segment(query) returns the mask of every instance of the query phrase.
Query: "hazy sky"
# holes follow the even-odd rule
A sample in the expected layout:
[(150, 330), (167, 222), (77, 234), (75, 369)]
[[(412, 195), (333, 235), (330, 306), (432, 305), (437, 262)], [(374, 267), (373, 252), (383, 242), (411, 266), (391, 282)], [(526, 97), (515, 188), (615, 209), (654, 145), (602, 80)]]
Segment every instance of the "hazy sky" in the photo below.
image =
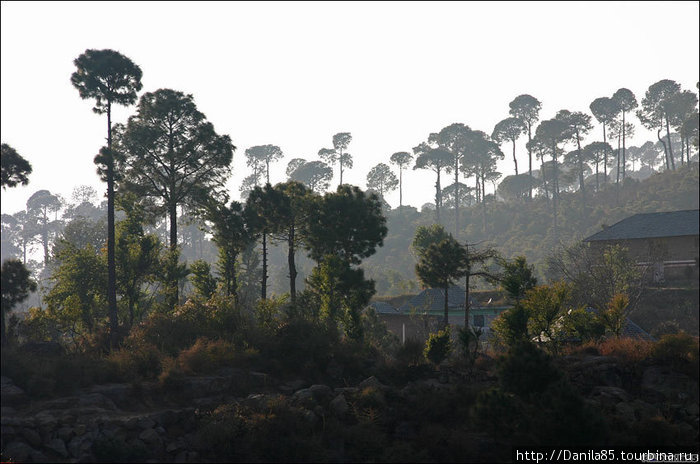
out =
[[(281, 146), (286, 158), (275, 166), (272, 183), (284, 180), (284, 169), (291, 158), (316, 159), (319, 148), (332, 146), (332, 134), (351, 131), (353, 138), (348, 150), (354, 157), (354, 168), (344, 174), (344, 179), (365, 189), (366, 172), (398, 151), (407, 151), (451, 122), (460, 122), (490, 134), (495, 124), (508, 115), (508, 103), (518, 94), (529, 93), (542, 101), (541, 119), (551, 119), (559, 109), (587, 112), (593, 98), (612, 95), (621, 86), (632, 90), (640, 102), (650, 84), (665, 78), (676, 80), (685, 89), (696, 89), (700, 36), (698, 2), (492, 3), (419, 2), (357, 3), (238, 3), (121, 3), (1, 2), (1, 142), (10, 144), (34, 166), (29, 185), (2, 192), (2, 213), (12, 213), (24, 208), (27, 197), (40, 188), (69, 197), (74, 185), (90, 184), (103, 194), (92, 160), (106, 138), (106, 116), (92, 113), (93, 101), (81, 100), (70, 82), (74, 59), (87, 49), (116, 49), (142, 67), (144, 92), (170, 88), (189, 93), (220, 134), (229, 134), (237, 148), (229, 188), (236, 199), (241, 179), (250, 173), (245, 165), (244, 150), (252, 145), (273, 144)], [(434, 176), (427, 171), (414, 171), (404, 174), (404, 203), (417, 207), (434, 199)], [(629, 145), (656, 138), (632, 118), (638, 132)], [(504, 175), (514, 173), (509, 146), (505, 147), (506, 158), (499, 166)], [(118, 108), (113, 113), (114, 122), (124, 122), (136, 107)], [(525, 138), (517, 145), (519, 167), (526, 166)], [(398, 206), (398, 190), (386, 197), (392, 206)], [(601, 138), (598, 125), (585, 142)]]

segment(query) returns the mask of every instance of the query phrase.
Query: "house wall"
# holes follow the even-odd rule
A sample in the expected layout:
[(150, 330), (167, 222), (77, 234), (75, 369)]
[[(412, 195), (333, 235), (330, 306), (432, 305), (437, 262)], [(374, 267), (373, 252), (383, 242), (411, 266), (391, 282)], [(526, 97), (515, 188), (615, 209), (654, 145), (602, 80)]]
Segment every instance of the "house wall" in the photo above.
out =
[(640, 265), (646, 265), (653, 266), (649, 275), (652, 281), (657, 282), (678, 283), (682, 282), (697, 283), (699, 277), (698, 266), (700, 251), (699, 235), (692, 236), (666, 237), (643, 239), (611, 240), (591, 241), (591, 247), (600, 250), (612, 245), (620, 245), (628, 249), (630, 256)]
[[(422, 342), (426, 341), (430, 332), (435, 332), (440, 329), (442, 320), (442, 314), (413, 315), (404, 313), (402, 314), (387, 314), (383, 313), (378, 315), (380, 319), (386, 323), (387, 329), (393, 333), (401, 340), (405, 325), (405, 331), (406, 339), (413, 339)], [(475, 327), (475, 317), (480, 320), (479, 316), (483, 316), (484, 325), (483, 328), (484, 334), (488, 334), (491, 323), (506, 307), (487, 307), (485, 308), (471, 308), (470, 313), (471, 324)], [(464, 327), (464, 314), (463, 310), (456, 310), (449, 314), (448, 323), (454, 327)]]

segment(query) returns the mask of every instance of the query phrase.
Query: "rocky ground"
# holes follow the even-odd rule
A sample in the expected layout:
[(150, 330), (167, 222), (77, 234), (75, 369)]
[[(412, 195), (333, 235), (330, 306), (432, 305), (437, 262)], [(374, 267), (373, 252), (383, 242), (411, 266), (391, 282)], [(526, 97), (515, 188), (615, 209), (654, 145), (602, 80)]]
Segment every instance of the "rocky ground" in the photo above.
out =
[[(354, 385), (312, 384), (302, 379), (282, 382), (265, 373), (239, 369), (226, 368), (211, 376), (185, 377), (178, 385), (176, 394), (166, 392), (156, 383), (96, 385), (70, 396), (39, 401), (31, 399), (7, 377), (2, 377), (2, 412), (1, 417), (2, 459), (20, 462), (84, 462), (122, 460), (161, 462), (197, 462), (210, 460), (197, 435), (203, 415), (222, 404), (244, 405), (254, 410), (263, 410), (276, 398), (283, 397), (312, 424), (324, 423), (328, 416), (342, 421), (354, 412), (358, 392), (372, 390), (382, 397), (379, 405), (398, 418), (383, 422), (393, 440), (414, 440), (421, 430), (420, 420), (406, 420), (406, 416), (393, 411), (398, 408), (417, 408), (426, 394), (437, 396), (468, 385), (472, 388), (483, 389), (496, 385), (496, 378), (487, 370), (467, 378), (454, 371), (448, 370), (400, 385), (386, 385), (374, 376)], [(557, 362), (588, 403), (602, 411), (608, 421), (630, 424), (661, 416), (674, 426), (687, 441), (698, 438), (698, 381), (665, 365), (628, 364), (610, 356), (578, 355), (558, 359)], [(475, 433), (473, 448), (488, 455), (488, 450), (499, 444), (489, 437)], [(337, 461), (347, 460), (341, 443)]]

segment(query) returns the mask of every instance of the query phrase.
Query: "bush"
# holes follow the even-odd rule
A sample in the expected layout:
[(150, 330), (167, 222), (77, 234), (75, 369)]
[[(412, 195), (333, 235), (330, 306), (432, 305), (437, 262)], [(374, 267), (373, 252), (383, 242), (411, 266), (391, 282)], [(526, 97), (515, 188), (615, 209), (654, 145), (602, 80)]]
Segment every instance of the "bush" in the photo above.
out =
[(652, 355), (656, 360), (669, 364), (678, 369), (687, 370), (692, 367), (692, 372), (697, 377), (699, 353), (699, 348), (698, 339), (682, 332), (678, 334), (673, 334), (665, 335), (653, 346)]
[(423, 353), (424, 347), (424, 343), (412, 338), (408, 338), (404, 344), (399, 347), (396, 353), (395, 358), (398, 364), (409, 367), (419, 365), (423, 363), (425, 358)]
[(162, 355), (158, 349), (153, 345), (142, 341), (132, 341), (122, 348), (108, 355), (107, 360), (115, 366), (119, 375), (122, 380), (130, 381), (151, 380), (157, 378), (161, 371), (162, 363)]
[(446, 359), (451, 351), (451, 343), (449, 326), (446, 329), (438, 331), (437, 333), (431, 333), (425, 345), (424, 354), (426, 358), (436, 366)]
[(78, 388), (102, 382), (119, 381), (119, 376), (113, 365), (101, 357), (77, 353), (57, 356), (47, 353), (25, 353), (22, 349), (6, 347), (2, 349), (1, 364), (2, 375), (11, 378), (16, 385), (22, 389), (31, 397), (36, 398), (49, 397), (61, 394), (70, 394)]
[(196, 374), (212, 372), (222, 367), (233, 365), (237, 357), (236, 348), (232, 343), (222, 340), (210, 340), (206, 338), (199, 338), (191, 347), (180, 352), (177, 358), (177, 366), (186, 374)]
[(513, 393), (524, 398), (529, 398), (545, 391), (550, 384), (558, 380), (563, 374), (553, 365), (551, 357), (539, 349), (532, 342), (521, 342), (511, 347), (507, 355), (500, 359), (498, 370), (499, 383), (504, 391)]
[(602, 356), (614, 356), (619, 358), (624, 361), (636, 363), (648, 358), (651, 354), (653, 346), (652, 342), (630, 338), (609, 338), (599, 344), (598, 350)]

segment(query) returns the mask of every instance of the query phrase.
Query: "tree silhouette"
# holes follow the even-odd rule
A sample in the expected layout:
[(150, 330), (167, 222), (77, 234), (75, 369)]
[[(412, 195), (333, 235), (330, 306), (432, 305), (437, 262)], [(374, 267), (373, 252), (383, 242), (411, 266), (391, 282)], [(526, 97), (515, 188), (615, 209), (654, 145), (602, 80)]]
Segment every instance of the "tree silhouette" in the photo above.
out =
[(263, 145), (251, 147), (245, 151), (245, 155), (248, 159), (248, 166), (255, 166), (256, 164), (253, 160), (257, 161), (260, 165), (264, 164), (265, 168), (266, 182), (270, 184), (270, 163), (275, 162), (283, 157), (282, 151), (277, 145)]
[(1, 167), (0, 184), (4, 190), (8, 187), (14, 187), (19, 184), (23, 185), (27, 185), (29, 181), (28, 176), (33, 171), (30, 163), (20, 155), (9, 145), (4, 143), (0, 145), (0, 161)]
[(442, 204), (442, 198), (440, 181), (440, 177), (442, 170), (450, 168), (452, 159), (451, 153), (443, 149), (436, 149), (431, 147), (427, 143), (423, 142), (412, 150), (417, 156), (413, 169), (428, 169), (434, 171), (437, 176), (435, 185), (436, 191), (435, 199), (436, 213), (436, 222), (440, 223), (440, 208)]
[(392, 154), (390, 158), (391, 162), (399, 167), (399, 180), (400, 202), (399, 208), (403, 207), (402, 200), (402, 173), (403, 169), (409, 165), (413, 159), (413, 155), (407, 152), (397, 152)]
[(528, 174), (521, 174), (517, 175), (505, 176), (502, 181), (499, 183), (497, 191), (504, 200), (509, 201), (517, 201), (525, 199), (530, 188), (532, 180)]
[(626, 174), (626, 147), (625, 143), (626, 139), (626, 124), (625, 119), (626, 113), (633, 110), (638, 107), (638, 103), (634, 94), (628, 89), (624, 88), (620, 88), (613, 94), (612, 99), (620, 110), (622, 117), (622, 173), (623, 181)]
[(669, 102), (669, 113), (670, 123), (681, 136), (681, 155), (680, 159), (682, 165), (684, 160), (683, 155), (685, 150), (688, 145), (689, 138), (688, 134), (692, 132), (685, 127), (687, 123), (689, 128), (692, 121), (691, 117), (696, 110), (698, 99), (695, 93), (691, 91), (684, 90), (670, 97)]
[(378, 192), (383, 200), (385, 192), (389, 192), (394, 190), (398, 187), (399, 182), (395, 175), (387, 165), (383, 163), (379, 163), (371, 169), (367, 175), (367, 188)]
[[(466, 125), (459, 123), (454, 123), (444, 128), (438, 133), (430, 134), (429, 139), (429, 143), (436, 144), (438, 148), (445, 150), (451, 154), (451, 166), (445, 168), (447, 173), (454, 172), (454, 183), (452, 184), (456, 190), (453, 197), (455, 201), (454, 205), (455, 213), (455, 236), (459, 237), (459, 205), (461, 197), (459, 190), (460, 185), (459, 178), (460, 168), (471, 160), (467, 160), (472, 137), (472, 130)], [(468, 172), (466, 169), (462, 172)]]
[(304, 225), (305, 247), (309, 252), (309, 256), (318, 263), (326, 255), (336, 255), (351, 264), (359, 264), (362, 259), (374, 254), (377, 246), (381, 246), (387, 233), (386, 220), (382, 213), (381, 202), (376, 194), (367, 194), (355, 186), (340, 185), (335, 193), (328, 193), (310, 205), (308, 219)]
[(128, 58), (113, 50), (107, 49), (102, 50), (88, 49), (73, 61), (77, 69), (71, 76), (71, 83), (78, 89), (81, 99), (95, 99), (96, 103), (92, 110), (98, 114), (107, 114), (107, 144), (106, 151), (102, 150), (102, 155), (95, 158), (96, 163), (104, 173), (104, 178), (107, 184), (107, 253), (108, 281), (107, 296), (111, 343), (114, 348), (116, 341), (118, 322), (117, 317), (115, 245), (114, 190), (115, 184), (114, 161), (112, 150), (112, 133), (111, 112), (112, 104), (128, 106), (136, 102), (138, 92), (142, 87), (141, 80), (142, 70)]
[(49, 220), (49, 212), (57, 213), (62, 206), (60, 199), (55, 195), (51, 194), (48, 190), (39, 190), (30, 196), (27, 202), (27, 212), (36, 218), (37, 229), (40, 235), (44, 251), (44, 265), (48, 264), (49, 260), (49, 240), (51, 232), (56, 229), (56, 223)]
[[(169, 216), (170, 229), (169, 246), (172, 253), (177, 249), (177, 206), (186, 205), (195, 211), (202, 208), (210, 197), (225, 197), (224, 184), (230, 174), (230, 166), (235, 148), (228, 135), (218, 135), (210, 122), (206, 121), (205, 115), (198, 111), (191, 95), (169, 89), (161, 89), (154, 92), (144, 94), (139, 101), (136, 114), (130, 117), (126, 127), (118, 137), (121, 163), (124, 167), (124, 188), (137, 193), (141, 198), (153, 200), (155, 207), (155, 212)], [(174, 286), (172, 305), (177, 303), (177, 282), (170, 282)]]
[(344, 151), (348, 146), (352, 139), (351, 133), (345, 132), (343, 133), (338, 133), (333, 136), (333, 149), (322, 148), (318, 153), (319, 157), (328, 164), (332, 166), (337, 161), (339, 165), (340, 181), (339, 185), (343, 185), (343, 176), (344, 168), (352, 169), (353, 165), (352, 156)]
[[(616, 103), (612, 98), (605, 97), (601, 97), (594, 100), (589, 107), (592, 113), (598, 122), (602, 124), (603, 132), (603, 139), (602, 143), (607, 143), (606, 127), (614, 120), (619, 112), (619, 108)], [(607, 167), (608, 165), (607, 152), (603, 153), (604, 163), (604, 183), (607, 183)]]
[(528, 130), (526, 125), (520, 118), (511, 117), (503, 120), (495, 125), (492, 135), (492, 139), (498, 143), (501, 144), (507, 141), (511, 141), (513, 146), (513, 159), (515, 170), (515, 175), (518, 176), (518, 168), (516, 156), (515, 144), (516, 140)]
[(599, 163), (607, 161), (607, 153), (613, 149), (610, 146), (607, 142), (593, 142), (584, 147), (584, 151), (588, 153), (585, 158), (593, 161), (595, 165), (596, 193), (599, 189)]
[[(666, 169), (675, 169), (670, 134), (670, 123), (669, 118), (673, 102), (672, 97), (680, 91), (680, 85), (673, 80), (663, 79), (649, 86), (641, 103), (641, 107), (636, 113), (643, 126), (650, 130), (657, 129), (657, 138), (663, 145), (666, 161)], [(667, 139), (665, 142), (661, 136), (661, 132), (664, 126), (664, 120), (666, 124)]]
[(324, 191), (329, 187), (333, 174), (333, 170), (325, 162), (319, 161), (313, 161), (307, 162), (303, 159), (297, 158), (290, 161), (287, 168), (287, 174), (290, 181), (294, 181), (302, 183), (312, 191), (316, 193), (320, 193)]
[(246, 227), (243, 206), (240, 202), (232, 201), (229, 206), (213, 203), (209, 205), (205, 214), (206, 219), (213, 223), (213, 240), (219, 248), (218, 271), (220, 280), (222, 281), (225, 294), (234, 296), (234, 301), (238, 302), (238, 289), (236, 263), (238, 257), (245, 249), (251, 241), (252, 237)]
[(542, 122), (538, 127), (536, 133), (536, 137), (542, 140), (549, 149), (552, 157), (553, 165), (553, 192), (552, 197), (553, 213), (555, 236), (557, 233), (558, 226), (557, 223), (557, 201), (559, 197), (558, 172), (557, 161), (559, 150), (558, 144), (566, 139), (568, 126), (565, 122), (557, 119), (551, 119)]
[(23, 263), (16, 259), (9, 259), (4, 261), (0, 273), (1, 287), (1, 299), (0, 314), (2, 343), (3, 347), (7, 343), (7, 338), (5, 321), (6, 317), (16, 304), (25, 300), (29, 295), (29, 293), (36, 290), (36, 283), (31, 279), (31, 275)]
[[(522, 94), (517, 97), (509, 104), (510, 110), (510, 115), (521, 120), (527, 127), (528, 141), (529, 143), (532, 139), (532, 127), (539, 119), (539, 112), (541, 108), (541, 103), (533, 96), (526, 94)], [(528, 148), (529, 164), (529, 174), (532, 179), (532, 151)], [(532, 188), (529, 193), (529, 197), (532, 198)]]
[(449, 311), (448, 306), (448, 295), (449, 287), (455, 285), (458, 279), (463, 276), (467, 265), (467, 255), (466, 250), (451, 236), (436, 243), (430, 244), (427, 248), (420, 256), (419, 261), (415, 267), (416, 274), (423, 285), (435, 288), (441, 288), (444, 293), (444, 312), (443, 327), (447, 327)]
[(309, 207), (312, 202), (313, 194), (303, 184), (293, 181), (275, 185), (274, 189), (278, 194), (274, 210), (270, 211), (271, 233), (276, 240), (286, 242), (288, 251), (287, 259), (290, 287), (290, 295), (292, 302), (296, 302), (296, 278), (298, 274), (295, 261), (295, 254), (298, 247), (304, 243), (303, 226), (306, 222), (309, 215)]
[[(157, 236), (145, 233), (143, 227), (145, 219), (145, 212), (133, 194), (118, 196), (117, 201), (119, 208), (125, 212), (126, 218), (116, 224), (116, 242), (115, 251), (117, 270), (117, 288), (127, 306), (129, 317), (129, 327), (133, 326), (140, 300), (143, 298), (142, 285), (154, 281), (158, 269), (160, 253), (162, 246)], [(141, 317), (144, 312), (142, 308), (139, 312)]]
[(581, 139), (592, 130), (591, 117), (583, 112), (570, 112), (567, 110), (561, 110), (556, 114), (556, 118), (562, 121), (568, 126), (569, 134), (569, 139), (575, 141), (577, 146), (576, 157), (577, 171), (579, 175), (579, 188), (585, 195), (584, 174), (584, 169), (585, 153), (581, 146)]

